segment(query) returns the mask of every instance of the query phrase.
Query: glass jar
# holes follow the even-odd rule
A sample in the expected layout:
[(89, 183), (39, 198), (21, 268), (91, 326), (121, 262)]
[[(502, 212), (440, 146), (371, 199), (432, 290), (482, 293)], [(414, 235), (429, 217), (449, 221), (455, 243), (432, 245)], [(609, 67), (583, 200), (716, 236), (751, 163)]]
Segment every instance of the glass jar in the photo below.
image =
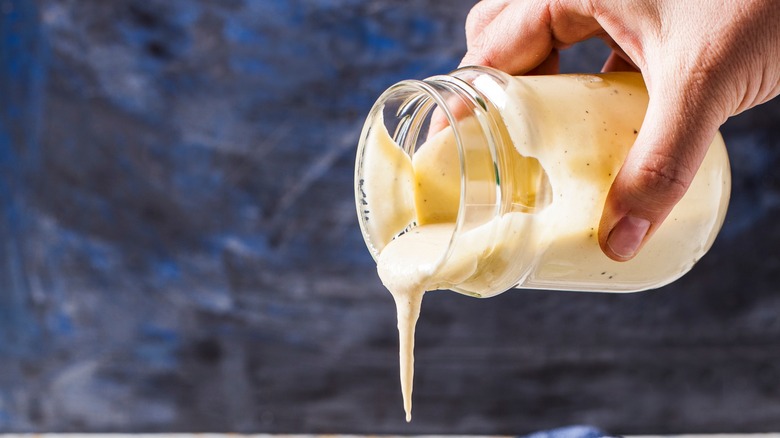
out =
[[(723, 139), (718, 133), (687, 193), (635, 258), (626, 262), (616, 262), (603, 255), (597, 240), (598, 225), (608, 191), (640, 129), (649, 98), (640, 74), (634, 73), (513, 77), (491, 68), (469, 67), (421, 81), (403, 81), (389, 88), (373, 106), (361, 135), (356, 162), (355, 193), (360, 226), (369, 250), (376, 259), (404, 234), (410, 250), (394, 258), (409, 265), (408, 269), (426, 270), (426, 289), (448, 288), (472, 296), (489, 297), (513, 288), (616, 292), (640, 291), (666, 285), (689, 271), (711, 246), (723, 222), (730, 192), (730, 167)], [(413, 235), (425, 229), (437, 237), (413, 243)], [(427, 246), (429, 255), (419, 257), (417, 249)], [(398, 278), (406, 275), (395, 267), (391, 269)]]

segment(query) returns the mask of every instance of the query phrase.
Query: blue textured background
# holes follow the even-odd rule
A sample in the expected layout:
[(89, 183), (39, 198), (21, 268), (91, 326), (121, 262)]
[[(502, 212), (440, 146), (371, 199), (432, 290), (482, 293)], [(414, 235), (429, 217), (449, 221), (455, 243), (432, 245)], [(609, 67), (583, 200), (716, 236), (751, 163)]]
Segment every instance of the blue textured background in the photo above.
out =
[[(378, 93), (397, 80), (446, 72), (456, 65), (464, 50), (463, 21), (473, 1), (286, 0), (0, 0), (0, 431), (216, 431), (418, 433), (521, 433), (573, 423), (589, 423), (615, 433), (780, 431), (780, 132), (780, 102), (772, 102), (731, 120), (724, 128), (734, 170), (734, 194), (726, 226), (710, 254), (684, 279), (658, 291), (627, 296), (525, 291), (481, 301), (446, 292), (427, 296), (419, 329), (414, 423), (404, 424), (397, 380), (396, 335), (392, 300), (381, 287), (357, 227), (351, 191), (355, 142), (365, 114)], [(564, 70), (597, 70), (606, 50), (594, 42), (564, 53)]]

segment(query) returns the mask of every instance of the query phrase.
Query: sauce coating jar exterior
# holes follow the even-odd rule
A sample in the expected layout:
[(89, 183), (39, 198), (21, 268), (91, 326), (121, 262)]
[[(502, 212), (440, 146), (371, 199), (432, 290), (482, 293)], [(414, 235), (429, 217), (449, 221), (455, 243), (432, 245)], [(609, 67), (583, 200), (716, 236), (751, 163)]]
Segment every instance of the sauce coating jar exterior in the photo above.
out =
[(630, 73), (512, 77), (491, 68), (469, 67), (421, 81), (404, 81), (389, 88), (377, 101), (367, 119), (359, 144), (355, 180), (355, 194), (360, 225), (368, 248), (377, 260), (385, 247), (401, 235), (435, 228), (441, 236), (429, 269), (436, 279), (435, 288), (448, 288), (471, 296), (488, 297), (513, 288), (616, 292), (638, 291), (660, 287), (684, 275), (709, 250), (724, 220), (730, 193), (730, 168), (721, 134), (716, 135), (697, 174), (686, 194), (636, 257), (628, 262), (616, 262), (603, 255), (597, 240), (599, 220), (610, 187), (642, 125), (649, 98), (640, 74)]

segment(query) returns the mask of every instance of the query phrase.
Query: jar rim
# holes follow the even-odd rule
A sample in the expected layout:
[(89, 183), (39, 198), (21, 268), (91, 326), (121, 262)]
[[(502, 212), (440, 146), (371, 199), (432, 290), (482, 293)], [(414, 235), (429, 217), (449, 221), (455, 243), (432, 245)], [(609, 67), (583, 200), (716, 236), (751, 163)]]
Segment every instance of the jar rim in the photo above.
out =
[[(458, 154), (460, 177), (460, 190), (458, 210), (453, 230), (446, 248), (435, 265), (434, 272), (443, 266), (454, 250), (457, 236), (466, 228), (465, 219), (467, 215), (469, 186), (465, 176), (468, 172), (464, 137), (458, 122), (461, 109), (454, 109), (452, 98), (464, 105), (466, 114), (476, 119), (484, 135), (494, 172), (499, 173), (499, 157), (492, 117), (488, 112), (486, 99), (478, 89), (454, 74), (477, 71), (488, 73), (495, 78), (496, 70), (483, 67), (465, 67), (457, 70), (449, 75), (436, 75), (423, 80), (405, 80), (390, 86), (375, 102), (364, 124), (358, 145), (355, 173), (355, 196), (360, 228), (367, 247), (375, 261), (387, 242), (378, 242), (367, 226), (368, 212), (363, 209), (365, 201), (361, 186), (364, 176), (364, 158), (373, 123), (378, 117), (382, 117), (386, 128), (388, 121), (383, 119), (388, 105), (392, 100), (400, 100), (399, 110), (392, 114), (401, 121), (393, 132), (388, 131), (392, 139), (412, 159), (419, 139), (418, 135), (425, 125), (424, 120), (432, 117), (432, 113), (438, 109), (446, 120), (446, 126), (452, 127)], [(494, 217), (500, 214), (502, 181), (499, 175), (495, 175), (495, 198), (491, 209)], [(394, 238), (419, 226), (416, 218), (398, 233)]]

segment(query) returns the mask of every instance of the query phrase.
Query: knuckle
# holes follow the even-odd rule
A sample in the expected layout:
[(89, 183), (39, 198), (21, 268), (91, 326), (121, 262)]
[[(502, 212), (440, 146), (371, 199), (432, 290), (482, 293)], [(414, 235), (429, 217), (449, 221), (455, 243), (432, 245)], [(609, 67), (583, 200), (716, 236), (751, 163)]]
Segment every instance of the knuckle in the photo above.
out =
[(467, 15), (465, 22), (465, 26), (467, 42), (479, 36), (482, 32), (496, 17), (501, 15), (511, 1), (509, 0), (481, 0), (473, 6)]
[(493, 66), (493, 61), (498, 54), (496, 49), (489, 39), (483, 38), (475, 38), (469, 45), (468, 51), (464, 60), (464, 65), (474, 65)]
[(465, 29), (467, 38), (471, 38), (475, 37), (478, 29), (484, 26), (486, 19), (485, 2), (479, 2), (468, 12), (465, 22)]
[(686, 192), (689, 186), (694, 172), (678, 158), (669, 154), (653, 152), (646, 155), (642, 161), (636, 168), (632, 176), (635, 191), (648, 208), (653, 209), (677, 202)]

